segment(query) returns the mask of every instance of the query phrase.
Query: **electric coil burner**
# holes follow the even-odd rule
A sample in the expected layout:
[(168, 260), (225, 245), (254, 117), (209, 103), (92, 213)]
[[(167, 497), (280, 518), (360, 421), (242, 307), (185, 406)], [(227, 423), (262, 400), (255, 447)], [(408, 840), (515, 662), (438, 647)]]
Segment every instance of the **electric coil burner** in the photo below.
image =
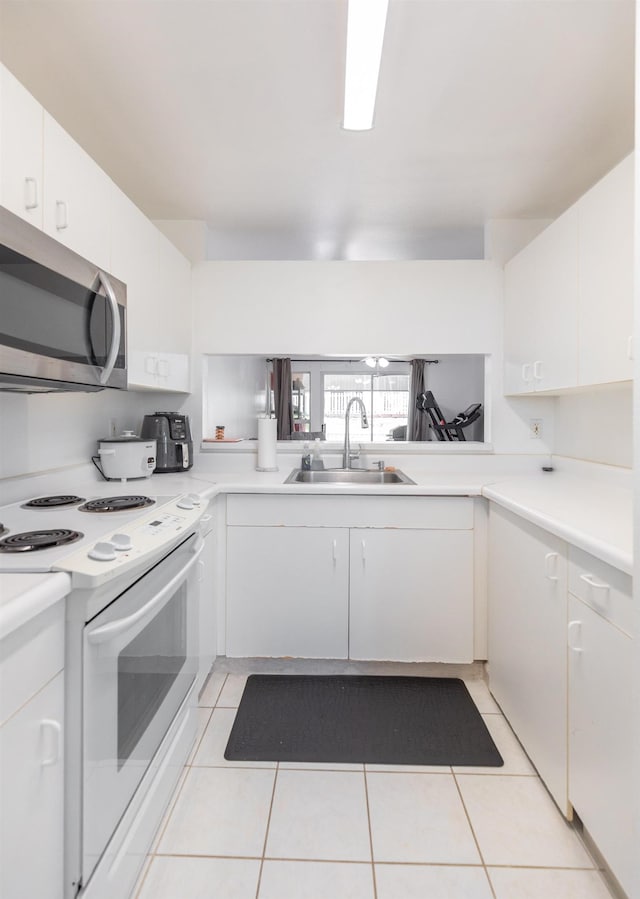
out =
[(32, 552), (51, 548), (75, 542), (85, 536), (77, 531), (62, 529), (51, 529), (25, 532), (11, 535), (0, 541), (0, 552), (7, 553)]
[(8, 528), (6, 528), (1, 522), (0, 524), (0, 537), (1, 537), (6, 533), (8, 533)]
[(31, 500), (23, 504), (23, 508), (43, 509), (44, 508), (53, 508), (70, 505), (75, 505), (84, 502), (84, 498), (73, 495), (55, 495), (51, 496), (39, 497)]
[(100, 513), (121, 511), (142, 508), (155, 504), (155, 501), (145, 496), (125, 495), (121, 496), (108, 497), (91, 500), (78, 507), (79, 511)]

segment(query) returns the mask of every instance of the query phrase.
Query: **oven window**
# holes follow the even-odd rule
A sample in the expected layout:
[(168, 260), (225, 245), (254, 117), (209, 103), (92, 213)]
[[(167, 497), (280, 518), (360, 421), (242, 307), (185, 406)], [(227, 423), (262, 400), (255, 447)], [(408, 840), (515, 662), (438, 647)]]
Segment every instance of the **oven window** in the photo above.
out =
[(118, 770), (133, 756), (137, 745), (184, 666), (187, 658), (187, 584), (183, 583), (170, 600), (149, 623), (118, 655)]

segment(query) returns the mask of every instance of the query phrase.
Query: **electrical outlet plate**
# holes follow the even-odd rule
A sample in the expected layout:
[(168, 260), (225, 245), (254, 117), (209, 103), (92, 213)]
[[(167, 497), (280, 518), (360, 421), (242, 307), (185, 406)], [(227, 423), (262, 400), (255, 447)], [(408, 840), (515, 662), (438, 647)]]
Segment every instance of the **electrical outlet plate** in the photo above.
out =
[(542, 437), (543, 429), (543, 419), (529, 419), (530, 433), (530, 437), (533, 439), (539, 439)]

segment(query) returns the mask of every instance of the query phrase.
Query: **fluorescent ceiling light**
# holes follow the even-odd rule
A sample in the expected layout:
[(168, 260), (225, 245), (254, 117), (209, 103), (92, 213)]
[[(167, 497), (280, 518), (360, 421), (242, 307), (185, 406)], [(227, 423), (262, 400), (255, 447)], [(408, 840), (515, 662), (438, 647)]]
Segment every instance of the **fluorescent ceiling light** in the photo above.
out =
[(372, 129), (378, 78), (388, 5), (388, 0), (349, 0), (348, 12), (344, 115), (343, 127), (348, 130), (367, 130)]

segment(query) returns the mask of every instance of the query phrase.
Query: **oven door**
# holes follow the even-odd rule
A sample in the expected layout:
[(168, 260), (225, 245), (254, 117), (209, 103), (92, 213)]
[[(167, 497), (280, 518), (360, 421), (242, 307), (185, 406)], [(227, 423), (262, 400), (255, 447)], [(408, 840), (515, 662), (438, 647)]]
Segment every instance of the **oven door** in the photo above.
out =
[(176, 715), (196, 679), (198, 664), (197, 654), (199, 589), (196, 562), (204, 545), (199, 535), (192, 535), (85, 626), (83, 648), (83, 800), (82, 848), (83, 862), (82, 883), (86, 883)]

